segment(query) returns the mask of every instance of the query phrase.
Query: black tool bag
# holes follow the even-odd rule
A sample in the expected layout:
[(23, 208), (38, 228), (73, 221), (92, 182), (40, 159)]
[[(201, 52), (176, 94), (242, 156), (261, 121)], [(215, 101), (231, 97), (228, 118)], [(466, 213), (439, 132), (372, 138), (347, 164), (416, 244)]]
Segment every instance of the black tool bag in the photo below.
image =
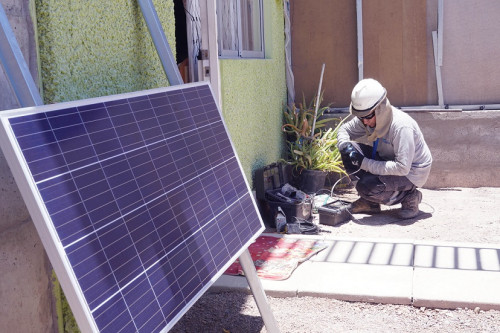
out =
[(296, 200), (292, 198), (284, 199), (287, 198), (281, 191), (281, 188), (278, 189), (266, 191), (265, 197), (267, 197), (265, 201), (271, 210), (273, 220), (275, 215), (278, 211), (278, 207), (281, 207), (286, 217), (287, 223), (292, 223), (296, 222), (296, 219), (304, 220), (308, 220), (311, 216), (312, 207), (312, 203), (311, 199), (300, 200)]
[[(275, 219), (278, 213), (278, 207), (280, 207), (286, 217), (286, 223), (295, 223), (297, 219), (303, 220), (307, 220), (311, 218), (312, 206), (312, 200), (308, 198), (297, 197), (291, 190), (282, 191), (283, 187), (288, 184), (288, 172), (285, 165), (274, 163), (256, 172), (256, 195), (259, 200), (261, 214), (263, 219), (267, 226), (272, 227), (276, 227)], [(286, 188), (290, 188), (290, 184)]]

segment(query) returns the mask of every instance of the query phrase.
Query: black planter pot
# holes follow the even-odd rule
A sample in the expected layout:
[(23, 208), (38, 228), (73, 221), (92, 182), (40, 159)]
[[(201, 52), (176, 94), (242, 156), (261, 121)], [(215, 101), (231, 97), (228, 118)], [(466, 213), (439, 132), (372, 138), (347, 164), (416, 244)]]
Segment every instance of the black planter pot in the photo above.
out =
[(320, 192), (319, 191), (324, 188), (327, 172), (319, 170), (313, 170), (303, 169), (300, 175), (299, 189), (308, 194)]

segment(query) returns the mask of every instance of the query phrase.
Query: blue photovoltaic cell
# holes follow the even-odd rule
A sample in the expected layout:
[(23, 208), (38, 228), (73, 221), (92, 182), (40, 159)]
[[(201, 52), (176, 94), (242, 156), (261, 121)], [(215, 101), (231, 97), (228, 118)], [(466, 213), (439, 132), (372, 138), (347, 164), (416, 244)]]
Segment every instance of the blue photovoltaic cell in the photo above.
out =
[(210, 89), (205, 83), (178, 88), (167, 88), (162, 92), (144, 93), (131, 98), (117, 96), (72, 107), (9, 118), (11, 128), (50, 219), (47, 223), (54, 229), (86, 302), (91, 315), (101, 332), (158, 332), (173, 325), (174, 318), (186, 311), (188, 306), (210, 282), (263, 229)]

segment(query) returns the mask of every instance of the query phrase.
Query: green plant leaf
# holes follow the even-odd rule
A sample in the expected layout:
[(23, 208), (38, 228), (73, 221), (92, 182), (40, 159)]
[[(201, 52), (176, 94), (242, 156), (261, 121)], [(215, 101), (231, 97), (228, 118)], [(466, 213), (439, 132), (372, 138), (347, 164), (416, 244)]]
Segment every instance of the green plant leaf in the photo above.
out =
[[(308, 104), (305, 103), (305, 97), (298, 107), (294, 105), (286, 107), (284, 111), (284, 124), (281, 129), (287, 134), (287, 159), (282, 160), (286, 163), (293, 166), (295, 170), (306, 169), (321, 170), (346, 174), (345, 173), (337, 146), (337, 133), (344, 120), (339, 118), (319, 119), (330, 106), (318, 108), (318, 117), (316, 120), (314, 133), (311, 133), (314, 116), (315, 99)], [(326, 128), (326, 123), (333, 123), (333, 128)]]

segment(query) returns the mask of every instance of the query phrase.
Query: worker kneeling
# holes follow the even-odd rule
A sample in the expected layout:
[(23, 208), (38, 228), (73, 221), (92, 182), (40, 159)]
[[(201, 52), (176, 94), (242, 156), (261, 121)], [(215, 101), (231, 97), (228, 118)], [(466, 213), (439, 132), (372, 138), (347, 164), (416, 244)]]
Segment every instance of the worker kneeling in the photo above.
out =
[(422, 199), (422, 193), (416, 189), (424, 185), (430, 172), (432, 161), (432, 156), (421, 131), (415, 120), (402, 111), (392, 106), (387, 97), (386, 89), (377, 81), (373, 79), (364, 79), (357, 83), (352, 92), (351, 98), (350, 113), (355, 117), (341, 126), (338, 132), (338, 146), (346, 171), (357, 179), (356, 189), (360, 198), (351, 204), (350, 209), (351, 213), (360, 213), (371, 214), (380, 212), (380, 203), (389, 206), (401, 203), (400, 218), (407, 219), (415, 217), (419, 214), (419, 205)]

